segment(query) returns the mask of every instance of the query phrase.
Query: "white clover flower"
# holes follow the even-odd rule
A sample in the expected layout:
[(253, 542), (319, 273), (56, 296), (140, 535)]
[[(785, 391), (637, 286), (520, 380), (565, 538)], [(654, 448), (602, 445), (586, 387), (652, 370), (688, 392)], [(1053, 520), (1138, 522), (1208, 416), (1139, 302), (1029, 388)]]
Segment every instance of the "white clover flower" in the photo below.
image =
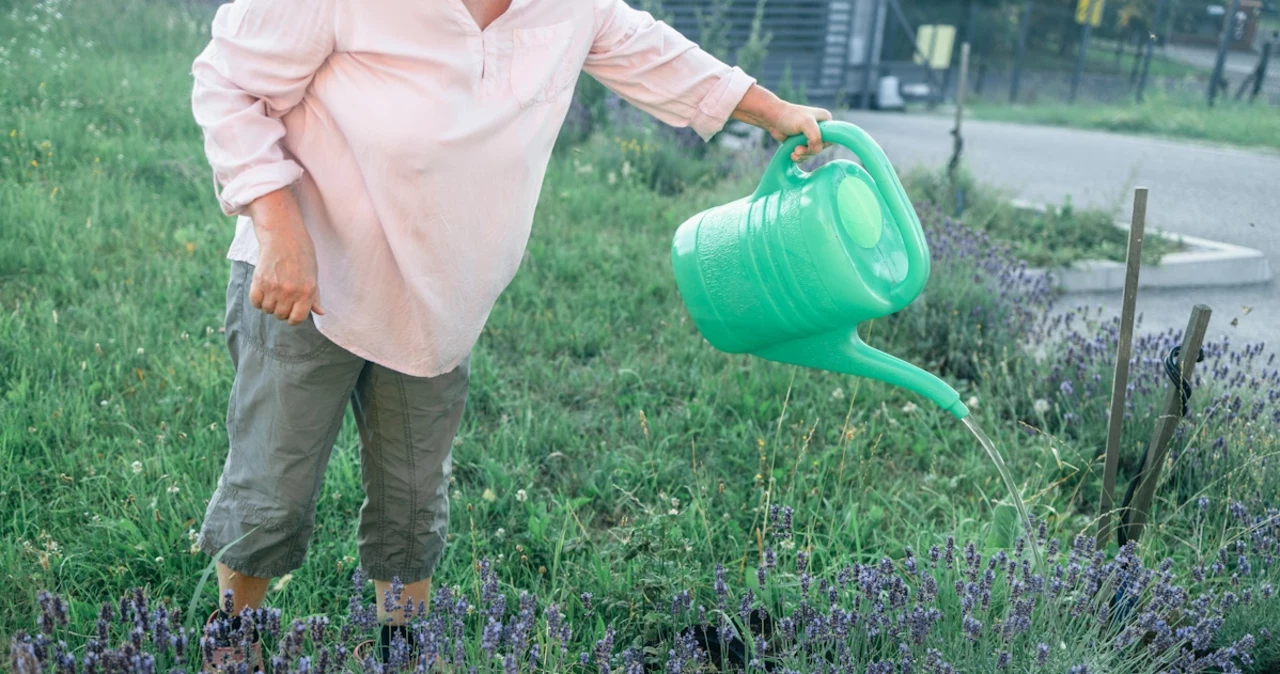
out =
[(975, 395), (973, 395), (968, 398), (966, 402), (966, 406), (970, 408), (977, 408), (979, 405), (979, 398)]
[(179, 492), (180, 488), (175, 484), (167, 488), (167, 493), (171, 495)]
[(515, 497), (518, 502), (525, 502), (527, 499), (527, 493), (525, 489), (520, 489), (516, 492)]
[(907, 402), (902, 406), (901, 411), (906, 414), (911, 414), (918, 410), (918, 406), (912, 402)]
[(1043, 414), (1049, 411), (1050, 405), (1048, 401), (1042, 398), (1040, 399), (1036, 399), (1033, 405), (1035, 412), (1039, 414)]
[(831, 396), (834, 399), (839, 400), (844, 398), (844, 393), (843, 389), (839, 387), (832, 391)]
[(143, 464), (139, 461), (135, 460), (131, 465), (131, 469), (134, 474), (141, 474), (143, 470)]

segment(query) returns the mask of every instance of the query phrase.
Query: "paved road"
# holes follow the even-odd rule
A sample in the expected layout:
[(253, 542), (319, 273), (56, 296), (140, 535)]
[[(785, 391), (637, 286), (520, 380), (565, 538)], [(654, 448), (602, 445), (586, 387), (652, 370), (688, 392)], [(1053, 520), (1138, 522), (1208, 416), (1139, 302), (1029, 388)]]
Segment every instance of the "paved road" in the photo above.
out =
[[(1197, 144), (1098, 132), (992, 122), (965, 121), (965, 162), (980, 180), (1005, 188), (1026, 200), (1061, 203), (1068, 194), (1076, 205), (1111, 209), (1122, 219), (1128, 218), (1134, 186), (1150, 188), (1147, 226), (1257, 248), (1266, 254), (1276, 272), (1280, 266), (1280, 154), (1247, 151)], [(1229, 333), (1234, 341), (1280, 340), (1280, 286), (1274, 283), (1223, 289), (1142, 290), (1137, 310), (1144, 314), (1144, 329), (1184, 328), (1191, 305), (1202, 301), (1215, 310), (1209, 335), (1218, 337)], [(881, 144), (898, 170), (921, 164), (938, 167), (950, 159), (952, 120), (944, 117), (854, 111), (843, 117), (863, 127)], [(1121, 299), (1118, 293), (1073, 295), (1067, 302), (1100, 305), (1118, 313)], [(1237, 328), (1228, 324), (1235, 317), (1240, 318)], [(1241, 306), (1253, 308), (1246, 316)]]

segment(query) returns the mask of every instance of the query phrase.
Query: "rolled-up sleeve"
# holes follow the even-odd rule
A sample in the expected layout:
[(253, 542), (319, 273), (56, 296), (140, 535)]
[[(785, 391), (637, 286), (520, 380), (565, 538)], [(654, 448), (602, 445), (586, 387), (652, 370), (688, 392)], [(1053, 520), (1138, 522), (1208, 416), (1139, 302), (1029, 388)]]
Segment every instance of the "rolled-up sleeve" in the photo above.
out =
[(237, 216), (258, 197), (292, 184), (302, 176), (302, 166), (287, 157), (281, 143), (286, 131), (280, 117), (300, 103), (315, 73), (333, 51), (335, 41), (331, 0), (238, 0), (220, 7), (212, 24), (211, 41), (193, 63), (192, 107), (194, 116), (203, 133), (205, 153), (214, 171), (215, 188), (222, 186), (218, 198), (224, 214)]
[(729, 66), (696, 45), (666, 23), (655, 20), (650, 13), (634, 9), (621, 0), (595, 0), (596, 32), (592, 47), (584, 63), (584, 71), (629, 102), (667, 124), (678, 127), (691, 126), (705, 141), (721, 130), (755, 80), (739, 68)]

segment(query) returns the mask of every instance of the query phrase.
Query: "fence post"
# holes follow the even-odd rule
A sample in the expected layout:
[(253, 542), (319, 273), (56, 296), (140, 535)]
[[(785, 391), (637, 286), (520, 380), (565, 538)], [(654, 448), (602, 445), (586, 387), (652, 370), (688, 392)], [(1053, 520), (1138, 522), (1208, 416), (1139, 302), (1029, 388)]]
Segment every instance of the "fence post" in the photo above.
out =
[(1011, 80), (1009, 102), (1015, 104), (1019, 92), (1020, 80), (1026, 46), (1034, 4), (1034, 0), (1026, 0), (1025, 7), (1021, 22), (1016, 55)]
[(1146, 43), (1144, 42), (1140, 33), (1135, 33), (1135, 48), (1132, 67), (1130, 75), (1130, 85), (1132, 86), (1136, 83)]
[(953, 138), (953, 154), (948, 165), (948, 170), (954, 190), (955, 180), (955, 174), (958, 167), (963, 146), (962, 132), (961, 130), (967, 85), (969, 58), (970, 60), (970, 46), (969, 42), (964, 42), (961, 47), (959, 81), (955, 99), (956, 103), (955, 120), (955, 125), (952, 132)]
[(871, 84), (873, 65), (872, 53), (875, 41), (875, 35), (879, 11), (883, 0), (871, 0), (870, 15), (864, 43), (863, 82), (860, 103), (860, 108), (866, 110), (871, 109)]
[(1092, 2), (1097, 2), (1101, 0), (1091, 0), (1086, 10), (1085, 20), (1083, 24), (1080, 43), (1078, 49), (1077, 59), (1071, 86), (1068, 102), (1075, 102), (1080, 80), (1081, 79), (1091, 31), (1091, 22)]
[(1224, 24), (1223, 32), (1219, 44), (1215, 64), (1209, 85), (1208, 98), (1208, 104), (1211, 108), (1214, 105), (1220, 83), (1224, 78), (1225, 59), (1234, 28), (1235, 16), (1239, 10), (1240, 0), (1232, 0)]
[(1266, 77), (1269, 60), (1275, 39), (1275, 35), (1273, 38), (1264, 43), (1263, 50), (1256, 72), (1255, 78), (1250, 96), (1249, 102), (1253, 103), (1260, 91)]
[(1148, 76), (1150, 62), (1158, 37), (1167, 0), (1158, 0), (1155, 11), (1148, 42), (1143, 58), (1143, 62), (1136, 97), (1137, 102), (1143, 102), (1144, 92)]

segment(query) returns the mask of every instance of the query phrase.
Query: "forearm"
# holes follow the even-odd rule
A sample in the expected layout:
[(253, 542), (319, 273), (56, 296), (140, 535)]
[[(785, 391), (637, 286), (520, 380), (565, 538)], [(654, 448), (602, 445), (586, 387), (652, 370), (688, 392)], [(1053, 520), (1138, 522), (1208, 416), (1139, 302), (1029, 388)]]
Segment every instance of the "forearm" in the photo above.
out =
[(819, 123), (833, 118), (828, 110), (793, 104), (781, 99), (773, 93), (754, 83), (742, 97), (729, 118), (762, 128), (779, 143), (795, 135), (805, 135), (805, 143), (795, 147), (792, 153), (793, 160), (800, 161), (821, 152), (826, 146), (822, 139)]
[(773, 93), (758, 84), (754, 84), (747, 92), (731, 115), (732, 119), (763, 128), (770, 128), (775, 124), (781, 110), (785, 107), (786, 103)]
[(290, 236), (306, 236), (306, 231), (302, 224), (301, 212), (295, 195), (291, 187), (284, 187), (268, 193), (256, 199), (246, 207), (246, 213), (251, 218), (258, 241), (262, 241), (283, 235)]

